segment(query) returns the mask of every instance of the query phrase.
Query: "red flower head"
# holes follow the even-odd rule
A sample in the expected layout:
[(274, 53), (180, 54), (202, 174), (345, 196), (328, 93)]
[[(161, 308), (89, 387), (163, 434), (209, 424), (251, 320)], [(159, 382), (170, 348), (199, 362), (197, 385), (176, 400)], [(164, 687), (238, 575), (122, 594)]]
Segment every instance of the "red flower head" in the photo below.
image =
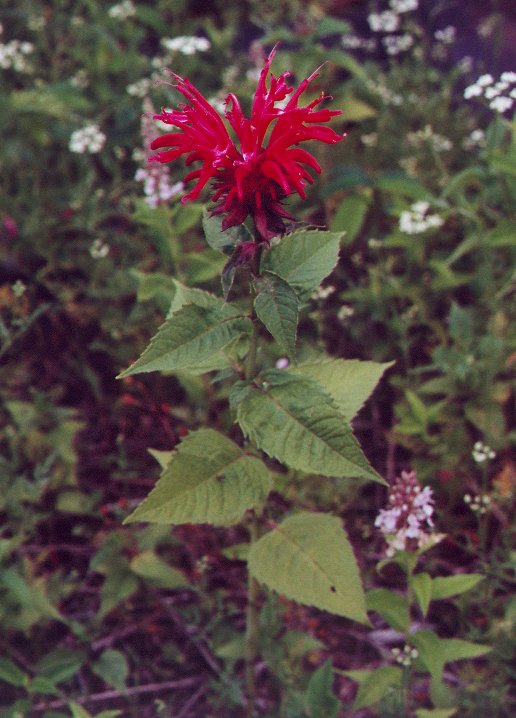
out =
[[(249, 119), (244, 116), (235, 94), (229, 94), (225, 101), (225, 116), (239, 141), (240, 149), (233, 142), (222, 119), (197, 89), (186, 79), (174, 74), (177, 89), (189, 102), (179, 105), (179, 109), (170, 111), (164, 109), (153, 117), (177, 128), (177, 132), (162, 135), (151, 143), (151, 150), (166, 148), (149, 159), (166, 164), (186, 154), (186, 166), (198, 161), (203, 165), (186, 175), (184, 181), (198, 180), (192, 190), (182, 199), (183, 203), (197, 198), (205, 185), (212, 179), (214, 209), (213, 214), (225, 215), (222, 225), (223, 230), (242, 223), (250, 215), (253, 219), (256, 230), (256, 240), (268, 242), (271, 238), (285, 231), (284, 219), (293, 219), (281, 204), (282, 199), (295, 192), (305, 199), (304, 183), (313, 181), (307, 167), (321, 173), (320, 165), (310, 153), (298, 147), (300, 143), (314, 139), (329, 144), (339, 142), (343, 136), (321, 124), (340, 114), (340, 110), (314, 109), (324, 100), (324, 93), (304, 107), (298, 105), (300, 96), (318, 75), (317, 71), (303, 81), (295, 91), (287, 86), (288, 71), (277, 78), (271, 74), (268, 88), (267, 79), (276, 50), (272, 50), (261, 72)], [(281, 108), (274, 105), (285, 100)]]

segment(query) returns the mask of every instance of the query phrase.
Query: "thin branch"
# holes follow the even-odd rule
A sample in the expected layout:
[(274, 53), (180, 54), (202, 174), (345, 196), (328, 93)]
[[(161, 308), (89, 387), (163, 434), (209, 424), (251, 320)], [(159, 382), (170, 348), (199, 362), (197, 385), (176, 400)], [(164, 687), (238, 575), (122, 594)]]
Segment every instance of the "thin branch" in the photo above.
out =
[[(159, 683), (153, 683), (140, 686), (130, 687), (124, 690), (110, 690), (84, 697), (74, 697), (73, 699), (76, 703), (85, 704), (116, 699), (122, 699), (132, 696), (150, 693), (158, 693), (163, 691), (186, 688), (189, 688), (198, 684), (200, 679), (192, 677), (179, 680), (167, 681)], [(31, 712), (43, 712), (47, 710), (59, 709), (67, 706), (72, 698), (62, 699), (49, 702), (38, 703), (31, 708)]]

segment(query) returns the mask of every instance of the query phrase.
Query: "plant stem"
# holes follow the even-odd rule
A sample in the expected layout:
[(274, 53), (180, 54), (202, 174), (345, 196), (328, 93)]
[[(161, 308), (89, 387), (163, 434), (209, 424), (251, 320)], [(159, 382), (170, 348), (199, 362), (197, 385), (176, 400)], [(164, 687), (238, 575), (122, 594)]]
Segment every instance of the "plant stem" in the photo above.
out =
[[(257, 653), (258, 628), (259, 616), (258, 605), (259, 585), (256, 579), (248, 572), (247, 598), (246, 619), (246, 627), (244, 651), (245, 667), (245, 682), (247, 698), (247, 707), (246, 714), (247, 718), (251, 718), (255, 715), (256, 693), (255, 672), (254, 665)], [(250, 537), (250, 545), (258, 539), (258, 524), (255, 513), (252, 512), (249, 519), (248, 526)]]
[[(258, 600), (260, 588), (256, 579), (248, 571), (246, 622), (244, 653), (245, 667), (245, 681), (247, 700), (246, 717), (251, 718), (255, 715), (256, 697), (255, 668), (254, 666), (257, 654), (258, 625), (259, 621)], [(257, 372), (257, 357), (259, 333), (259, 329), (254, 308), (255, 291), (250, 281), (250, 296), (251, 306), (250, 317), (253, 325), (245, 369), (245, 377), (248, 382), (255, 377)], [(259, 526), (255, 511), (249, 512), (248, 525), (251, 546), (259, 537)], [(251, 271), (254, 275), (259, 273), (261, 251), (257, 250)]]

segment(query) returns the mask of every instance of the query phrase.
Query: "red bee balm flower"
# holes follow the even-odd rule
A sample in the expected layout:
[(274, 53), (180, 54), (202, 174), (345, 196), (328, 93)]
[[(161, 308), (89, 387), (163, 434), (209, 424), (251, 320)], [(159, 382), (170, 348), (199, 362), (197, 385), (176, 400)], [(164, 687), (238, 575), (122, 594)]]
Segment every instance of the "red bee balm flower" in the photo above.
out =
[[(165, 164), (186, 154), (186, 166), (198, 161), (203, 165), (188, 174), (184, 181), (197, 180), (195, 186), (181, 201), (186, 202), (197, 198), (206, 184), (212, 179), (214, 209), (213, 214), (225, 215), (222, 224), (224, 230), (242, 223), (250, 215), (253, 219), (256, 230), (256, 241), (268, 243), (271, 238), (285, 231), (284, 219), (294, 219), (281, 205), (282, 199), (295, 192), (305, 199), (305, 182), (314, 182), (306, 167), (321, 173), (320, 165), (310, 153), (298, 147), (303, 141), (316, 140), (329, 144), (338, 143), (344, 137), (320, 123), (327, 123), (333, 116), (341, 114), (340, 110), (315, 109), (324, 99), (324, 94), (303, 107), (298, 106), (299, 98), (319, 73), (315, 72), (301, 83), (295, 91), (287, 86), (288, 71), (277, 77), (271, 74), (268, 88), (267, 79), (276, 50), (270, 53), (261, 72), (249, 119), (244, 116), (237, 98), (232, 92), (225, 100), (225, 116), (239, 141), (240, 149), (233, 142), (221, 117), (189, 80), (174, 74), (175, 87), (189, 102), (172, 111), (164, 109), (153, 117), (175, 127), (180, 131), (162, 135), (151, 143), (151, 150), (166, 148), (149, 158)], [(282, 107), (274, 106), (285, 100)]]

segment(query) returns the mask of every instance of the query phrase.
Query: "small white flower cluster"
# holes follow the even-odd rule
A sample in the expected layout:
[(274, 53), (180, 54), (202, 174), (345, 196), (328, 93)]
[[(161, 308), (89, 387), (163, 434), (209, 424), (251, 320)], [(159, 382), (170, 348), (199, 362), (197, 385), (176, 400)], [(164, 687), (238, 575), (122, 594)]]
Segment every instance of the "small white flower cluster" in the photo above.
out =
[(275, 366), (279, 369), (283, 369), (288, 368), (289, 364), (290, 363), (288, 358), (286, 357), (280, 357), (276, 362)]
[(153, 83), (151, 78), (143, 78), (125, 87), (126, 91), (129, 95), (142, 98), (148, 95)]
[(496, 453), (487, 445), (480, 441), (476, 441), (473, 447), (472, 456), (475, 463), (483, 463), (496, 457)]
[(465, 502), (473, 512), (483, 515), (488, 512), (491, 502), (491, 498), (486, 494), (472, 496), (468, 493), (466, 493), (463, 498)]
[(432, 492), (430, 487), (421, 488), (415, 471), (403, 471), (390, 488), (388, 496), (388, 508), (380, 510), (374, 524), (383, 533), (388, 545), (387, 556), (393, 556), (397, 550), (416, 550), (424, 547), (433, 542), (434, 538), (431, 534), (434, 525), (432, 518), (434, 510)]
[(392, 655), (396, 662), (404, 667), (410, 667), (415, 659), (417, 659), (419, 655), (418, 650), (408, 645), (406, 645), (401, 649), (396, 647), (391, 650)]
[(73, 132), (70, 138), (69, 145), (70, 151), (75, 153), (82, 154), (86, 153), (95, 154), (101, 151), (106, 140), (106, 136), (95, 123), (84, 127)]
[(360, 136), (360, 141), (367, 147), (373, 147), (377, 145), (378, 139), (378, 132), (371, 132), (373, 133), (364, 134)]
[(5, 69), (13, 69), (19, 72), (31, 72), (32, 66), (27, 61), (27, 55), (31, 54), (34, 50), (34, 46), (31, 42), (16, 40), (12, 40), (7, 43), (0, 43), (0, 68)]
[(122, 2), (112, 6), (108, 11), (109, 16), (116, 19), (121, 20), (125, 20), (136, 15), (137, 10), (132, 0), (122, 0)]
[(327, 298), (335, 292), (335, 286), (329, 285), (324, 287), (320, 286), (313, 291), (311, 297), (315, 301), (319, 300), (323, 300)]
[(407, 138), (409, 143), (417, 146), (423, 143), (429, 143), (435, 152), (442, 152), (451, 150), (453, 146), (451, 140), (444, 136), (434, 132), (432, 126), (428, 124), (424, 129), (416, 132), (408, 133)]
[(516, 96), (516, 72), (511, 71), (507, 71), (502, 73), (498, 81), (495, 81), (492, 75), (487, 73), (479, 77), (476, 82), (464, 89), (464, 99), (470, 99), (477, 97), (482, 97), (488, 100), (490, 109), (502, 114), (509, 110), (513, 107)]
[(394, 32), (398, 30), (400, 23), (400, 19), (397, 13), (390, 10), (386, 10), (380, 13), (371, 13), (367, 18), (370, 29), (374, 32)]
[(356, 35), (350, 34), (342, 35), (341, 42), (342, 47), (347, 50), (364, 50), (367, 52), (374, 52), (377, 48), (377, 43), (375, 38), (362, 38)]
[(450, 45), (454, 43), (456, 38), (456, 28), (450, 25), (442, 29), (439, 29), (434, 32), (434, 38), (439, 42), (441, 42), (446, 45)]
[(394, 92), (384, 84), (380, 82), (376, 83), (368, 79), (366, 83), (369, 89), (376, 94), (383, 100), (386, 105), (400, 106), (404, 103), (404, 98), (400, 95)]
[(206, 37), (189, 36), (178, 36), (174, 38), (163, 38), (160, 43), (170, 52), (178, 51), (186, 55), (192, 55), (198, 52), (204, 52), (211, 48), (211, 42)]
[(353, 307), (349, 305), (343, 304), (339, 309), (337, 314), (337, 318), (342, 322), (343, 322), (355, 315), (355, 311)]
[(444, 221), (438, 214), (427, 214), (431, 204), (425, 201), (418, 201), (410, 206), (410, 210), (403, 210), (399, 219), (399, 228), (403, 233), (410, 234), (420, 234), (430, 229), (434, 229), (443, 225)]
[(93, 241), (89, 251), (92, 258), (96, 259), (105, 258), (109, 253), (110, 249), (109, 245), (105, 244), (101, 239), (98, 238)]
[(401, 14), (415, 10), (418, 8), (418, 0), (390, 0), (389, 5), (391, 9), (394, 13)]
[(83, 69), (79, 69), (69, 80), (70, 84), (74, 87), (82, 89), (86, 88), (89, 84), (89, 80), (88, 73)]
[(410, 34), (406, 33), (402, 35), (389, 35), (382, 38), (382, 43), (387, 53), (388, 54), (394, 56), (406, 51), (414, 44), (414, 39)]
[(159, 166), (153, 166), (145, 168), (139, 168), (135, 175), (136, 182), (143, 182), (144, 187), (145, 201), (148, 205), (154, 208), (158, 206), (161, 202), (167, 201), (179, 194), (184, 190), (184, 186), (183, 182), (178, 182), (171, 184), (169, 172), (167, 167)]
[(474, 129), (462, 142), (463, 149), (470, 150), (476, 147), (484, 147), (486, 144), (485, 132), (481, 129)]

